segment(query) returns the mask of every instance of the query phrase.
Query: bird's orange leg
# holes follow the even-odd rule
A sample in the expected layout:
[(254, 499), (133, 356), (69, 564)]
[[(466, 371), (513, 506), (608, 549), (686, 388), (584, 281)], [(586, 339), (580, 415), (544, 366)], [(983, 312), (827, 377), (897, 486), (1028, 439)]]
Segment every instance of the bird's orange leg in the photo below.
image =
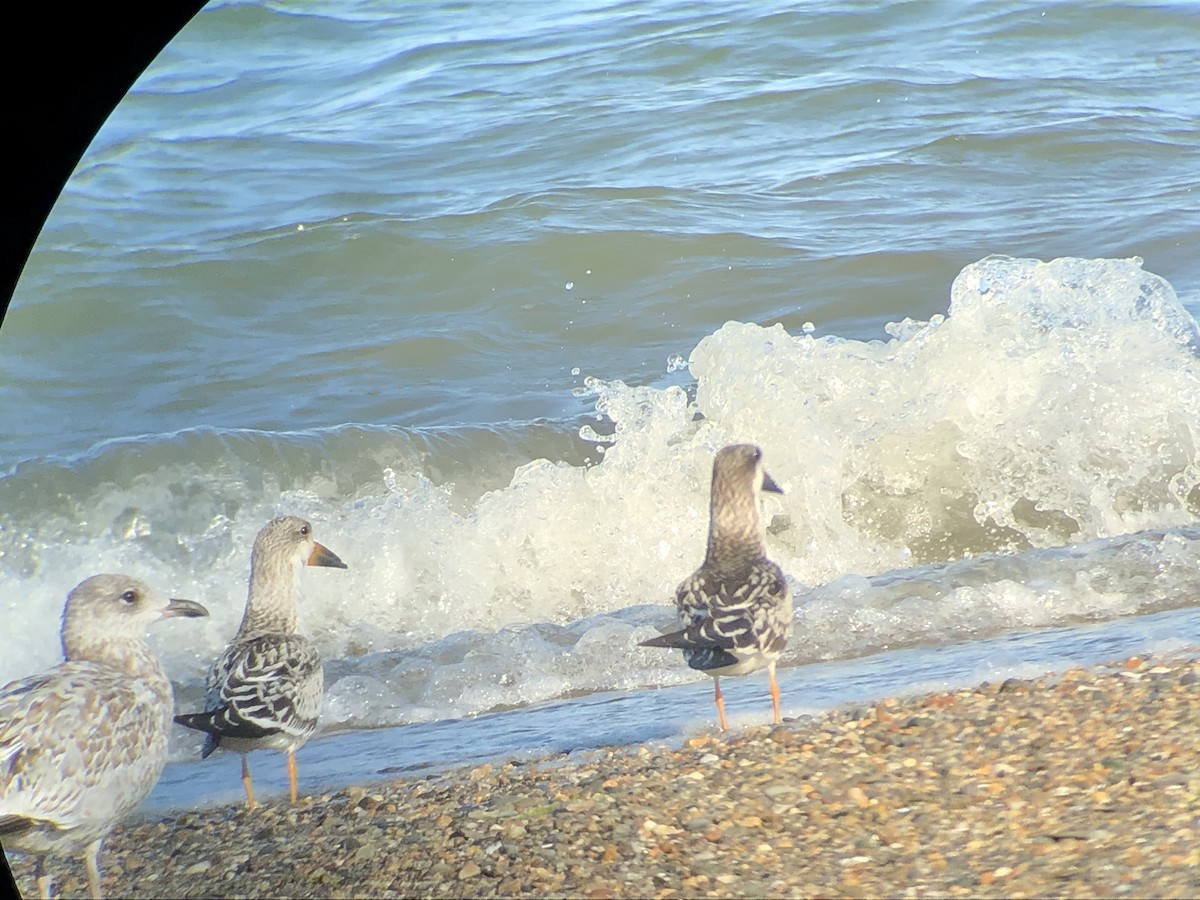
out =
[(781, 724), (781, 708), (780, 693), (777, 682), (775, 672), (775, 667), (772, 663), (769, 667), (770, 687), (773, 702), (774, 716), (774, 724)]
[(297, 803), (297, 770), (294, 753), (294, 751), (288, 753), (288, 762), (287, 762), (290, 786), (290, 795), (292, 804)]
[(247, 800), (247, 807), (253, 810), (256, 806), (252, 785), (252, 781), (250, 771), (248, 765), (248, 759), (246, 754), (242, 755), (242, 778)]
[(727, 731), (727, 724), (723, 695), (719, 686), (719, 676), (714, 676), (714, 696), (719, 715), (721, 731)]

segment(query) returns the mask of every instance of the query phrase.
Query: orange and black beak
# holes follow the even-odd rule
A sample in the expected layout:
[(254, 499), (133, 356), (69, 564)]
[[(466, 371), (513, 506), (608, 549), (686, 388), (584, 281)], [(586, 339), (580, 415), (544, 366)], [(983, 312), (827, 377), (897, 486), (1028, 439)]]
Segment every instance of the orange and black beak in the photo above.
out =
[(347, 569), (348, 567), (338, 556), (320, 543), (315, 543), (313, 550), (306, 562), (306, 565), (332, 567)]

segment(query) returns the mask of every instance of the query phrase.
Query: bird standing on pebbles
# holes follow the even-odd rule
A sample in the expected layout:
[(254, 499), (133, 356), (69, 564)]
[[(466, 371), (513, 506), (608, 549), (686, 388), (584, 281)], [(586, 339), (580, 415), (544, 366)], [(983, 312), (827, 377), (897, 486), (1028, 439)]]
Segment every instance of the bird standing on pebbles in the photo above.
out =
[(242, 753), (242, 775), (248, 808), (256, 807), (247, 756), (254, 749), (275, 749), (287, 752), (291, 802), (297, 802), (297, 778), (295, 753), (315, 731), (323, 699), (323, 670), (318, 652), (308, 639), (299, 634), (296, 595), (299, 571), (303, 565), (348, 568), (339, 557), (315, 540), (311, 523), (293, 515), (274, 518), (257, 534), (252, 553), (248, 600), (241, 625), (231, 644), (213, 666), (208, 676), (205, 712), (175, 716), (175, 722), (207, 733), (200, 758), (206, 758), (219, 746)]
[(141, 804), (158, 780), (166, 761), (173, 708), (173, 688), (154, 652), (145, 641), (146, 626), (160, 618), (207, 616), (204, 606), (185, 600), (162, 601), (145, 583), (124, 575), (108, 574), (89, 577), (69, 593), (60, 631), (65, 661), (45, 673), (11, 682), (0, 691), (0, 840), (10, 849), (36, 856), (36, 877), (40, 896), (50, 898), (53, 882), (45, 867), (45, 855), (84, 851), (89, 889), (95, 899), (102, 895), (98, 860), (102, 842), (115, 824)]
[(715, 455), (710, 502), (710, 524), (706, 556), (701, 566), (677, 588), (676, 603), (684, 629), (642, 642), (640, 646), (682, 649), (689, 667), (709, 673), (714, 679), (714, 696), (723, 732), (728, 727), (719, 681), (720, 675), (742, 675), (766, 667), (769, 673), (775, 724), (781, 723), (779, 691), (775, 675), (775, 666), (791, 634), (793, 609), (789, 588), (780, 568), (766, 557), (758, 499), (758, 491), (783, 492), (763, 468), (761, 449), (748, 443), (724, 447)]

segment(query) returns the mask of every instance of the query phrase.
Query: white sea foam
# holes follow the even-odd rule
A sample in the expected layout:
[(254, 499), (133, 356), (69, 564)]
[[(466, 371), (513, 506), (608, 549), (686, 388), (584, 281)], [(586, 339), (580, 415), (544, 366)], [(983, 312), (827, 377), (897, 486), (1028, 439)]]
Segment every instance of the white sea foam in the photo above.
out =
[[(993, 257), (966, 268), (954, 282), (947, 316), (890, 325), (891, 340), (866, 343), (732, 321), (700, 342), (688, 358), (696, 392), (588, 379), (612, 433), (599, 464), (540, 458), (511, 466), (511, 479), (473, 475), (471, 462), (437, 466), (438, 449), (385, 429), (238, 439), (205, 433), (110, 448), (66, 474), (28, 467), (9, 474), (0, 572), (6, 625), (0, 682), (57, 660), (57, 618), (67, 589), (96, 571), (124, 571), (208, 606), (213, 616), (186, 634), (165, 624), (154, 639), (181, 687), (180, 706), (198, 702), (200, 679), (241, 618), (252, 537), (265, 520), (282, 511), (306, 516), (350, 569), (305, 571), (301, 617), (328, 661), (326, 727), (426, 721), (590, 691), (673, 683), (694, 678), (675, 655), (634, 646), (670, 621), (673, 588), (703, 557), (712, 453), (727, 442), (755, 441), (786, 495), (764, 497), (770, 553), (791, 577), (797, 597), (797, 627), (788, 662), (846, 657), (901, 645), (952, 642), (1011, 629), (1117, 617), (1195, 602), (1200, 542), (1193, 525), (1200, 516), (1200, 338), (1169, 285), (1130, 260), (1015, 260)], [(479, 442), (479, 463), (493, 458), (491, 443)]]

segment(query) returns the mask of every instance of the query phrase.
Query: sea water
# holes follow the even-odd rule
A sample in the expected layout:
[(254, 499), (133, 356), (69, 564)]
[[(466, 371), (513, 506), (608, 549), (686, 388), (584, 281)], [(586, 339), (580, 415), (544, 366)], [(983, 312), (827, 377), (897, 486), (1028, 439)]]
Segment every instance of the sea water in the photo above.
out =
[[(200, 706), (204, 672), (238, 626), (254, 534), (274, 514), (302, 514), (350, 568), (301, 572), (301, 621), (326, 659), (324, 730), (301, 755), (301, 773), (330, 784), (506, 754), (668, 738), (712, 725), (711, 683), (669, 652), (636, 646), (673, 623), (672, 592), (703, 558), (712, 454), (726, 442), (755, 441), (784, 494), (763, 497), (768, 552), (786, 571), (796, 600), (795, 634), (782, 665), (785, 711), (801, 715), (849, 700), (1101, 660), (1112, 654), (1194, 648), (1200, 595), (1200, 267), (1194, 149), (1200, 136), (1197, 16), (1180, 6), (757, 4), (750, 7), (566, 2), (526, 6), (418, 3), (400, 6), (212, 4), (166, 48), (95, 138), (46, 225), (0, 332), (0, 682), (54, 665), (63, 598), (95, 571), (124, 571), (210, 607), (209, 620), (162, 623), (153, 634), (185, 710)], [(236, 784), (236, 759), (196, 761), (199, 736), (178, 728), (156, 804), (209, 802)], [(764, 675), (726, 681), (734, 723), (768, 720)], [(269, 789), (278, 766), (254, 764)]]

